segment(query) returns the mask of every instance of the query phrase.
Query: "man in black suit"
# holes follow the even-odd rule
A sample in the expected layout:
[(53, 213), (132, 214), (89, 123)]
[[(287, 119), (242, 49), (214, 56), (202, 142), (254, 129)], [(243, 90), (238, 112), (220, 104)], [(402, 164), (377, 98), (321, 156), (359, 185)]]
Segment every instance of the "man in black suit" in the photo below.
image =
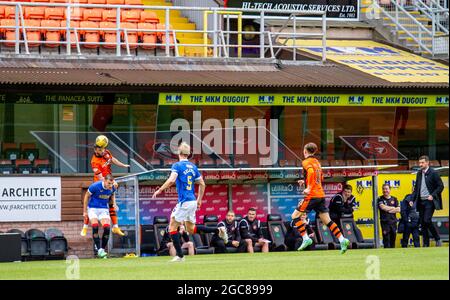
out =
[(413, 200), (417, 202), (417, 208), (419, 212), (419, 217), (422, 230), (423, 240), (423, 247), (429, 247), (430, 241), (429, 232), (431, 233), (436, 242), (436, 246), (441, 246), (440, 236), (432, 223), (432, 217), (435, 210), (442, 210), (442, 199), (441, 194), (444, 188), (443, 182), (438, 173), (429, 166), (429, 157), (424, 155), (419, 158), (419, 163), (420, 169), (417, 174), (413, 195)]

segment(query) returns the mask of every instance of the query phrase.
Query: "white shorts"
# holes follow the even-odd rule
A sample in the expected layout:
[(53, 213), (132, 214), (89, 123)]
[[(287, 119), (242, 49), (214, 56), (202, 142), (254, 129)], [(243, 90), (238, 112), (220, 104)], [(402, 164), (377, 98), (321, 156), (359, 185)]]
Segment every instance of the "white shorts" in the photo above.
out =
[(194, 224), (196, 223), (196, 219), (197, 201), (193, 200), (195, 201), (189, 201), (182, 203), (178, 203), (173, 210), (171, 215), (171, 219), (173, 216), (178, 223), (182, 223), (186, 221), (190, 222)]
[(105, 219), (110, 219), (109, 210), (108, 208), (88, 208), (88, 215), (89, 219), (96, 219), (100, 220)]

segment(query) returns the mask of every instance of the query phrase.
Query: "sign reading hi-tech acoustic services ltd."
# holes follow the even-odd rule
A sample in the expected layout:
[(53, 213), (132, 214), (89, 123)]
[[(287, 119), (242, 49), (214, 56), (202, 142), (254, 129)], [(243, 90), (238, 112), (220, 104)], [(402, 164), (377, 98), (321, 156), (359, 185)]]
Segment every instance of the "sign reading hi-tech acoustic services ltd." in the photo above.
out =
[(0, 177), (0, 222), (15, 222), (38, 221), (61, 221), (61, 177)]
[[(231, 7), (246, 9), (271, 10), (282, 11), (326, 11), (326, 18), (346, 21), (351, 20), (358, 20), (359, 4), (359, 0), (227, 0), (225, 2), (226, 7)], [(310, 16), (314, 18), (319, 16)], [(270, 13), (266, 15), (270, 17)]]

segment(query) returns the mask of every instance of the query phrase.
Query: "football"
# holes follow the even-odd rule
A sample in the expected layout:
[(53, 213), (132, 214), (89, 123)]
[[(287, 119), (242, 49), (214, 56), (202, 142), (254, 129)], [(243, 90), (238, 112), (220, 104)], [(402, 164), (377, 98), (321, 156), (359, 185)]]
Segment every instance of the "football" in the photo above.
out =
[(96, 138), (95, 145), (102, 148), (106, 148), (107, 147), (109, 142), (108, 138), (104, 135), (100, 135)]

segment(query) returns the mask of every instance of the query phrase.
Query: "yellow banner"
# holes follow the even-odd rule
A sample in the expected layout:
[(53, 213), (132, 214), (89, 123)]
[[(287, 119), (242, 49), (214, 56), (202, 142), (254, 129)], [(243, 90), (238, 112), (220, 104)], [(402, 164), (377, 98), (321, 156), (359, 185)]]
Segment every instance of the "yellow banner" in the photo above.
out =
[(442, 107), (448, 107), (449, 103), (449, 95), (443, 95), (373, 95), (363, 94), (245, 94), (241, 93), (237, 94), (197, 93), (159, 93), (159, 105), (188, 105), (229, 106), (384, 106), (399, 106)]
[[(350, 67), (383, 79), (392, 82), (410, 82), (433, 83), (449, 83), (449, 67), (445, 65), (409, 52), (403, 51), (396, 48), (372, 41), (352, 40), (326, 40), (327, 52), (327, 59)], [(304, 46), (300, 50), (319, 56), (322, 55), (322, 40), (297, 40), (295, 45)], [(293, 45), (294, 40), (287, 40), (286, 45)]]
[[(362, 177), (364, 178), (354, 179), (347, 182), (352, 186), (354, 195), (360, 207), (354, 213), (355, 220), (363, 221), (373, 221), (372, 190), (372, 177)], [(391, 194), (401, 201), (409, 194), (412, 193), (415, 182), (416, 176), (415, 174), (380, 174), (378, 177), (378, 195), (382, 195), (382, 185), (385, 183), (389, 183), (391, 187)], [(444, 209), (435, 211), (434, 217), (449, 217), (449, 177), (441, 177), (444, 183), (444, 191), (442, 192), (443, 208)], [(364, 237), (373, 238), (373, 224), (362, 224), (358, 226), (361, 230)], [(400, 218), (399, 213), (397, 218)]]

